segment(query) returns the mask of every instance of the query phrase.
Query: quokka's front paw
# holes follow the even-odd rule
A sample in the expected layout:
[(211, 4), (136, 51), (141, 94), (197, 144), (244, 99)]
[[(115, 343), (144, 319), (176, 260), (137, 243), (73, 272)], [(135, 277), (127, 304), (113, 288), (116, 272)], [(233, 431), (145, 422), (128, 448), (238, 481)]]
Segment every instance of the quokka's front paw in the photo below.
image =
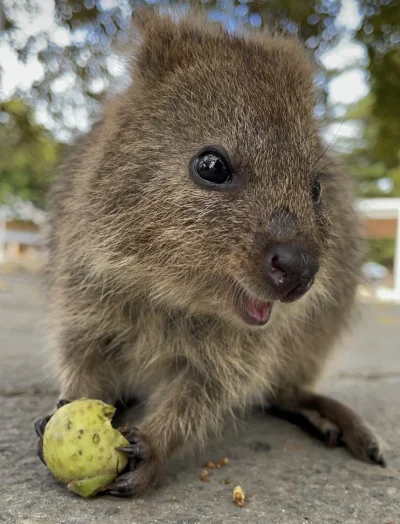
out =
[[(39, 457), (43, 464), (47, 466), (43, 453), (43, 438), (46, 426), (50, 419), (51, 419), (52, 415), (47, 415), (49, 416), (38, 418), (34, 423), (35, 431), (38, 437), (37, 444), (37, 453)], [(61, 399), (57, 402), (56, 409), (58, 409), (71, 401), (65, 399)]]
[(130, 471), (126, 472), (120, 476), (106, 488), (105, 493), (108, 494), (121, 497), (131, 497), (143, 494), (158, 478), (162, 469), (162, 463), (157, 456), (148, 443), (146, 438), (141, 435), (139, 428), (128, 426), (119, 429), (128, 441), (129, 446), (116, 448), (126, 453), (130, 459), (129, 467)]

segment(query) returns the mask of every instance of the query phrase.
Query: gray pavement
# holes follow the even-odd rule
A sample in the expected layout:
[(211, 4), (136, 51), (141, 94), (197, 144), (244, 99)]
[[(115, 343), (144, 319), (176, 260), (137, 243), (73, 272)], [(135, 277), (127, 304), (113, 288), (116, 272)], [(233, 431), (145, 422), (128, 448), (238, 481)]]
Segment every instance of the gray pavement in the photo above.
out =
[[(56, 386), (46, 377), (43, 320), (39, 281), (33, 277), (0, 275), (0, 403), (2, 422), (0, 432), (0, 522), (56, 524), (148, 523), (171, 524), (224, 523), (311, 524), (339, 523), (354, 524), (400, 524), (400, 308), (394, 306), (366, 305), (361, 306), (362, 317), (352, 336), (346, 338), (320, 389), (352, 405), (377, 429), (388, 445), (386, 469), (366, 464), (354, 459), (344, 448), (330, 450), (290, 424), (261, 414), (248, 417), (236, 433), (228, 427), (225, 437), (205, 450), (203, 454), (171, 460), (158, 487), (139, 500), (123, 500), (107, 496), (85, 501), (58, 486), (35, 455), (35, 437), (32, 424), (35, 418), (52, 410), (56, 397)], [(200, 482), (201, 466), (204, 462), (228, 456), (230, 463), (214, 473), (210, 483)], [(231, 502), (232, 490), (239, 483), (247, 493), (245, 505), (241, 510)], [(221, 483), (227, 476), (233, 480), (230, 484)]]

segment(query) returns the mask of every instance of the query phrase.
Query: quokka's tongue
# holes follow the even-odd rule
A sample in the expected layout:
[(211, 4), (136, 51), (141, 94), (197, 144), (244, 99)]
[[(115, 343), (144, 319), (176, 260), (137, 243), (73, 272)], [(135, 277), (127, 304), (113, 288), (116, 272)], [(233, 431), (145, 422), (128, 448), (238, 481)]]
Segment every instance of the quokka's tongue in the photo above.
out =
[(263, 324), (267, 323), (271, 314), (272, 304), (271, 302), (265, 302), (249, 298), (245, 303), (246, 310), (251, 317), (255, 319), (258, 323)]

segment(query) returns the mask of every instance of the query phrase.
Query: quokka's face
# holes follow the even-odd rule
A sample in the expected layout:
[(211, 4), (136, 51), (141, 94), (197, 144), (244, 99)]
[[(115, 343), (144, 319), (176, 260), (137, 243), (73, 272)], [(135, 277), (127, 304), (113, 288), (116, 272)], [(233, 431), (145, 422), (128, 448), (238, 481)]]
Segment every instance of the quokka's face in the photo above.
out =
[(132, 163), (132, 180), (128, 181), (126, 173), (120, 187), (126, 197), (120, 198), (125, 216), (129, 214), (129, 191), (134, 195), (135, 215), (142, 217), (125, 237), (128, 252), (134, 253), (142, 276), (147, 274), (151, 296), (177, 307), (189, 307), (192, 311), (221, 316), (246, 325), (262, 326), (267, 324), (275, 304), (294, 302), (309, 292), (318, 276), (329, 231), (326, 200), (329, 196), (330, 174), (322, 172), (321, 149), (313, 120), (313, 100), (310, 68), (295, 43), (278, 38), (249, 42), (220, 35), (194, 38), (189, 55), (177, 60), (177, 65), (159, 79), (153, 75), (151, 85), (132, 96), (139, 97), (128, 111), (121, 137), (126, 157), (125, 172)]

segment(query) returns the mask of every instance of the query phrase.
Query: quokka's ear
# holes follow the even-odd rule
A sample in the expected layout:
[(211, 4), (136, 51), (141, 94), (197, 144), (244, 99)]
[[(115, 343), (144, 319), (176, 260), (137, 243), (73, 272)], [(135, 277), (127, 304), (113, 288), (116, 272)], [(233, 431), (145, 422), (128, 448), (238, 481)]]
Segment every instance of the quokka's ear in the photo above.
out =
[(193, 58), (210, 35), (210, 31), (218, 32), (216, 27), (211, 30), (200, 26), (205, 23), (203, 15), (197, 12), (190, 15), (175, 13), (164, 15), (150, 8), (135, 9), (131, 23), (135, 44), (132, 67), (132, 73), (134, 77), (141, 80), (150, 85), (158, 82), (175, 69), (184, 66), (189, 66)]

